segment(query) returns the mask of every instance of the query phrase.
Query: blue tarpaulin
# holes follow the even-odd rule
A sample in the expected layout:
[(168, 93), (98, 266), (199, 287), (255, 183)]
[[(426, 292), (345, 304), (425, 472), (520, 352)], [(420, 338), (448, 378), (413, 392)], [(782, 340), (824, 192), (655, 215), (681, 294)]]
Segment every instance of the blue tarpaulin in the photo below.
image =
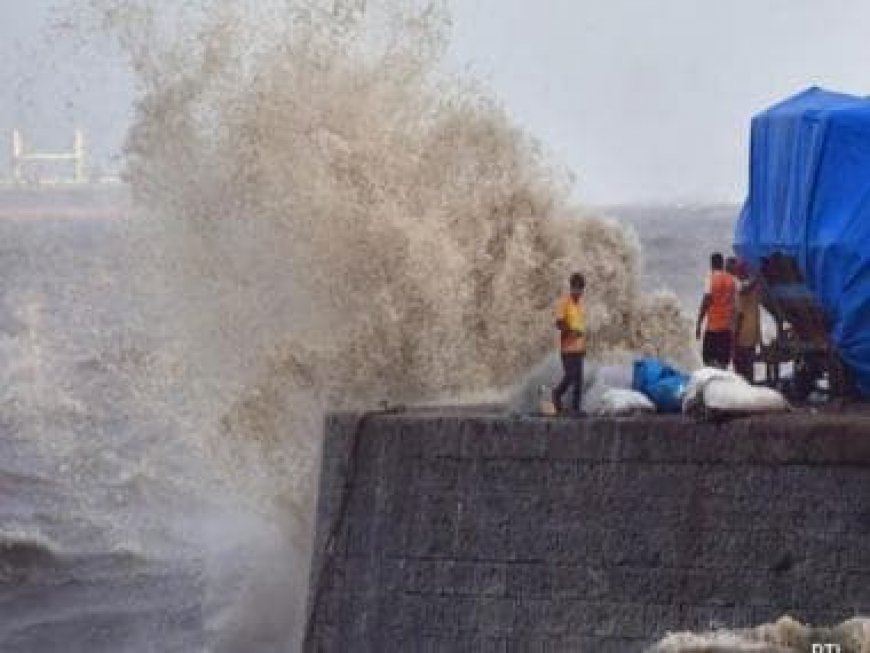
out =
[(832, 339), (855, 376), (859, 391), (870, 396), (870, 99), (811, 88), (766, 110), (752, 119), (749, 192), (735, 231), (735, 251), (757, 271), (761, 258), (779, 252), (795, 258), (810, 292), (832, 320)]

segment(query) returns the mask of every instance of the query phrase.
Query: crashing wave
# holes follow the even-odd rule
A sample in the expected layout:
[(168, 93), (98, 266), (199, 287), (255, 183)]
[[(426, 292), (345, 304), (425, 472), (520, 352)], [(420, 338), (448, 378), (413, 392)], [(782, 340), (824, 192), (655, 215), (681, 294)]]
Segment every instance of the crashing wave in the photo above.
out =
[[(507, 111), (474, 83), (450, 78), (442, 63), (451, 21), (443, 2), (367, 2), (365, 11), (338, 11), (346, 3), (213, 0), (187, 4), (163, 0), (89, 0), (90, 12), (129, 58), (140, 90), (126, 146), (126, 177), (141, 212), (139, 230), (150, 235), (141, 270), (142, 287), (175, 297), (155, 318), (176, 358), (183, 356), (189, 437), (202, 441), (202, 452), (254, 509), (287, 518), (294, 565), (304, 570), (308, 554), (322, 416), (325, 406), (364, 406), (382, 400), (413, 402), (508, 387), (555, 345), (551, 307), (569, 272), (580, 268), (587, 276), (591, 352), (641, 351), (683, 361), (690, 358), (691, 329), (673, 296), (643, 296), (640, 287), (641, 258), (637, 238), (614, 221), (588, 214), (572, 203), (570, 179), (552, 166), (536, 141), (514, 125)], [(288, 611), (297, 633), (306, 596), (303, 580)]]

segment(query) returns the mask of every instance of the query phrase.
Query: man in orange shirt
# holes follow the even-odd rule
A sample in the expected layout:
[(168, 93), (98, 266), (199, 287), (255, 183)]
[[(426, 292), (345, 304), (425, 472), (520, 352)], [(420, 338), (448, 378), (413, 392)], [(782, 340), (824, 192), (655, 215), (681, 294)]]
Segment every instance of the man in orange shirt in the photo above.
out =
[(557, 413), (562, 411), (562, 397), (567, 390), (572, 388), (572, 407), (576, 414), (580, 414), (582, 394), (583, 366), (586, 348), (585, 333), (585, 308), (582, 297), (585, 287), (585, 277), (579, 273), (573, 273), (569, 281), (569, 293), (559, 299), (556, 311), (556, 326), (560, 333), (560, 348), (564, 372), (563, 379), (553, 391), (552, 396), (553, 403)]
[(706, 318), (706, 328), (704, 332), (702, 351), (702, 358), (705, 365), (727, 369), (731, 358), (733, 325), (736, 287), (734, 277), (724, 270), (724, 260), (722, 254), (717, 252), (711, 256), (711, 271), (700, 308), (696, 325), (696, 338), (701, 339), (702, 325)]

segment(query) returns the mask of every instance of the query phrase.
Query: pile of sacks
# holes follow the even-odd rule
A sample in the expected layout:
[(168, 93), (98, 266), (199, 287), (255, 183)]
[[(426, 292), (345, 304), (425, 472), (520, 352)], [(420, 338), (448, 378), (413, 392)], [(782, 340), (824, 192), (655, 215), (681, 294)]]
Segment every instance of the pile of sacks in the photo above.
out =
[(767, 387), (753, 385), (735, 373), (715, 368), (703, 368), (687, 376), (657, 359), (642, 359), (635, 362), (633, 387), (649, 398), (661, 413), (682, 413), (706, 420), (717, 420), (755, 414), (784, 412), (791, 408), (780, 392)]
[[(716, 420), (753, 414), (783, 412), (791, 408), (780, 392), (769, 388), (751, 385), (737, 374), (714, 368), (703, 368), (688, 375), (655, 358), (645, 358), (634, 361), (633, 365), (601, 365), (588, 361), (584, 367), (583, 388), (583, 408), (589, 414), (601, 416), (633, 416), (655, 413), (684, 413), (700, 419)], [(508, 401), (511, 412), (521, 414), (553, 414), (550, 392), (563, 375), (559, 354), (551, 354), (527, 374), (523, 381), (516, 386)]]

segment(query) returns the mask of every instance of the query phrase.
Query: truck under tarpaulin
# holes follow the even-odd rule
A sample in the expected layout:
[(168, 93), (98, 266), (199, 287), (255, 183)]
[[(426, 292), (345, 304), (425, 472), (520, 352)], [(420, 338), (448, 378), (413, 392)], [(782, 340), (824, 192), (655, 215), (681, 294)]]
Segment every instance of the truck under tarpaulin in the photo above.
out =
[(748, 196), (735, 230), (735, 250), (757, 272), (773, 260), (786, 259), (795, 263), (800, 284), (796, 292), (806, 291), (824, 312), (827, 335), (852, 377), (856, 388), (863, 396), (870, 396), (870, 99), (811, 88), (772, 107), (753, 118), (751, 129), (750, 174)]

